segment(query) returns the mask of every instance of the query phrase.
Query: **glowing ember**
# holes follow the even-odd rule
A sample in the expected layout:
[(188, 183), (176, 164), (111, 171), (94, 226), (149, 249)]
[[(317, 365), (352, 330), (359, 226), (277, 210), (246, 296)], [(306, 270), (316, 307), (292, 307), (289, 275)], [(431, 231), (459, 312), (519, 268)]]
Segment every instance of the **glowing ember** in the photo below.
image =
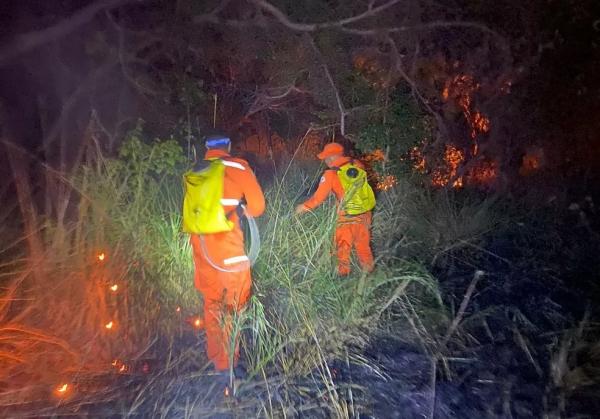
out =
[(126, 364), (121, 361), (117, 359), (116, 359), (111, 363), (112, 367), (113, 365), (119, 373), (123, 373), (128, 371), (130, 369), (129, 368)]
[(469, 183), (472, 183), (482, 185), (489, 185), (497, 176), (497, 165), (495, 161), (490, 160), (486, 160), (479, 163), (473, 168), (469, 172), (467, 176)]
[(480, 113), (476, 112), (473, 119), (473, 124), (478, 131), (482, 133), (486, 133), (489, 132), (490, 128), (490, 123), (489, 119)]
[(511, 80), (507, 80), (500, 88), (501, 92), (505, 94), (509, 94), (511, 92), (512, 82)]
[(440, 187), (446, 186), (452, 179), (456, 178), (451, 186), (455, 188), (459, 188), (463, 186), (463, 181), (462, 177), (456, 177), (458, 168), (464, 160), (464, 153), (452, 145), (447, 145), (444, 156), (444, 161), (447, 167), (438, 168), (433, 171), (431, 179), (432, 185)]
[(56, 387), (54, 391), (54, 394), (59, 397), (63, 397), (67, 395), (70, 389), (70, 387), (68, 384), (64, 383)]
[(176, 312), (180, 313), (181, 311), (181, 307), (178, 306), (176, 309)]
[(199, 318), (198, 318), (194, 320), (194, 326), (197, 328), (202, 328), (204, 324), (203, 320)]
[(525, 156), (523, 159), (523, 166), (524, 166), (530, 169), (535, 170), (539, 169), (540, 165), (540, 164), (536, 156)]
[(116, 284), (112, 284), (114, 285), (110, 286), (110, 290), (114, 292), (116, 292), (118, 289), (118, 285)]
[(106, 254), (104, 252), (97, 254), (97, 259), (100, 261), (104, 261), (106, 257)]
[(535, 173), (544, 167), (546, 161), (545, 152), (543, 148), (536, 146), (528, 148), (522, 158), (521, 165), (519, 169), (519, 174), (522, 176), (527, 176), (531, 175)]
[(376, 185), (376, 189), (384, 191), (388, 190), (397, 184), (397, 180), (395, 176), (391, 175), (385, 175), (383, 176), (378, 176), (378, 181)]
[(410, 159), (413, 161), (413, 169), (419, 173), (425, 173), (426, 169), (426, 162), (422, 152), (419, 147), (416, 146), (411, 149), (410, 155)]
[(114, 325), (113, 321), (111, 321), (105, 325), (105, 328), (110, 330), (111, 329), (112, 329)]

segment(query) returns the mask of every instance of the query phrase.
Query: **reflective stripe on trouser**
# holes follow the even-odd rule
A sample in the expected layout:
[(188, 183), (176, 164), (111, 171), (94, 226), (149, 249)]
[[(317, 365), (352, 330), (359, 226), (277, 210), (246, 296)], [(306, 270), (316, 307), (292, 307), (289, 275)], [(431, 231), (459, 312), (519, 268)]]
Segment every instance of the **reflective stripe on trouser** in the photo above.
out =
[(335, 239), (338, 267), (338, 273), (341, 275), (346, 275), (350, 273), (350, 263), (352, 247), (355, 247), (358, 260), (360, 265), (363, 270), (368, 272), (372, 271), (374, 264), (370, 243), (371, 212), (348, 218), (344, 218), (339, 221), (335, 232)]
[(204, 302), (204, 317), (206, 336), (206, 351), (209, 358), (214, 364), (217, 370), (229, 369), (230, 348), (234, 347), (233, 359), (235, 365), (238, 355), (238, 342), (232, 345), (230, 333), (232, 318), (242, 311), (250, 296), (251, 284), (250, 267), (244, 254), (243, 234), (236, 222), (234, 230), (230, 232), (203, 235), (204, 245), (213, 263), (224, 268), (242, 268), (235, 272), (223, 272), (216, 269), (207, 261), (203, 251), (199, 236), (191, 235), (190, 240), (192, 245), (195, 267), (195, 273), (194, 280), (196, 288), (202, 293)]

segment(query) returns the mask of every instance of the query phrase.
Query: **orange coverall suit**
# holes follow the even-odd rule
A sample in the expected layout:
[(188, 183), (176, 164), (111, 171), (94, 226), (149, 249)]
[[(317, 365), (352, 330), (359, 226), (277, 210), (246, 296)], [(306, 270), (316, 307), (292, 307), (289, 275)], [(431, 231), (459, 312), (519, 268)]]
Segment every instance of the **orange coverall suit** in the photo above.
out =
[[(199, 236), (194, 234), (190, 237), (195, 265), (195, 286), (204, 297), (204, 320), (206, 336), (206, 349), (208, 358), (213, 362), (216, 370), (224, 370), (229, 369), (231, 321), (233, 316), (244, 308), (250, 296), (251, 290), (251, 281), (250, 264), (244, 248), (244, 238), (235, 209), (242, 198), (246, 199), (246, 211), (249, 216), (258, 217), (264, 212), (265, 204), (263, 192), (254, 174), (245, 160), (233, 158), (223, 150), (213, 149), (206, 152), (205, 159), (221, 158), (225, 165), (224, 189), (222, 202), (226, 214), (231, 214), (228, 218), (236, 224), (232, 231)], [(233, 357), (235, 367), (239, 355), (239, 345), (236, 341)], [(217, 269), (211, 265), (219, 267), (225, 271)], [(208, 262), (206, 255), (210, 258)]]
[[(372, 217), (371, 211), (355, 216), (346, 215), (340, 208), (335, 235), (335, 241), (337, 254), (338, 268), (338, 273), (343, 276), (350, 274), (350, 261), (353, 244), (362, 269), (368, 272), (372, 271), (374, 263), (372, 252), (370, 246), (370, 229)], [(332, 190), (339, 202), (343, 201), (344, 191), (335, 169), (329, 169), (324, 172), (319, 185), (313, 196), (303, 203), (304, 207), (309, 210), (315, 208), (323, 202)], [(341, 167), (353, 160), (348, 157), (340, 157), (331, 164), (335, 167)], [(357, 166), (364, 168), (360, 162), (354, 161)]]

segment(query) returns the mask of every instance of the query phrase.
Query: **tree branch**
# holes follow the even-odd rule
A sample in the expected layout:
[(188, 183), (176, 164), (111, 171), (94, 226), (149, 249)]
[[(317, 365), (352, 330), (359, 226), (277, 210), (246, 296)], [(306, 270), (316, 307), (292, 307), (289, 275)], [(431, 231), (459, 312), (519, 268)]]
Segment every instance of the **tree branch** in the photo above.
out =
[(427, 100), (421, 94), (416, 84), (403, 69), (400, 55), (395, 42), (389, 35), (387, 40), (391, 48), (391, 52), (395, 68), (401, 76), (409, 85), (413, 93), (420, 101), (427, 110), (436, 120), (438, 128), (441, 130), (443, 135), (447, 137), (448, 131), (441, 115), (432, 108)]
[(32, 49), (60, 38), (64, 36), (93, 19), (99, 12), (117, 7), (134, 0), (101, 0), (82, 9), (69, 18), (62, 21), (53, 26), (37, 31), (30, 32), (16, 36), (14, 40), (8, 44), (0, 47), (0, 66), (6, 65), (16, 56)]
[(428, 30), (432, 29), (460, 27), (476, 29), (480, 31), (491, 35), (504, 41), (504, 37), (497, 32), (483, 24), (478, 22), (466, 21), (434, 21), (415, 25), (408, 25), (389, 27), (384, 27), (373, 29), (356, 29), (344, 27), (340, 28), (343, 32), (357, 35), (366, 36), (371, 36), (383, 33), (395, 33), (411, 31)]
[(43, 140), (42, 147), (46, 149), (55, 141), (59, 134), (71, 111), (78, 102), (83, 93), (93, 88), (98, 79), (107, 75), (119, 64), (115, 59), (110, 59), (105, 63), (93, 72), (87, 75), (85, 79), (80, 83), (76, 89), (63, 104), (60, 115), (47, 135)]
[(346, 112), (339, 91), (336, 86), (332, 76), (326, 63), (321, 53), (315, 44), (313, 39), (308, 34), (304, 34), (304, 38), (311, 48), (317, 57), (326, 76), (330, 85), (335, 96), (338, 109), (340, 116), (340, 132), (342, 136), (345, 136), (345, 122)]
[[(261, 111), (275, 107), (281, 103), (277, 103), (282, 100), (287, 98), (290, 94), (295, 93), (307, 93), (293, 85), (291, 85), (287, 87), (275, 88), (269, 89), (264, 93), (257, 93), (253, 102), (248, 111), (243, 118), (247, 118)], [(286, 89), (283, 93), (279, 94), (275, 94), (271, 95), (268, 90), (280, 90), (282, 89)]]
[(254, 0), (253, 3), (258, 7), (268, 12), (278, 20), (282, 24), (287, 27), (296, 31), (307, 32), (311, 32), (320, 29), (339, 27), (357, 22), (376, 15), (385, 10), (400, 2), (400, 0), (391, 0), (379, 6), (372, 8), (372, 2), (366, 11), (358, 15), (336, 21), (319, 23), (304, 24), (291, 21), (287, 15), (278, 8), (267, 1), (261, 0)]

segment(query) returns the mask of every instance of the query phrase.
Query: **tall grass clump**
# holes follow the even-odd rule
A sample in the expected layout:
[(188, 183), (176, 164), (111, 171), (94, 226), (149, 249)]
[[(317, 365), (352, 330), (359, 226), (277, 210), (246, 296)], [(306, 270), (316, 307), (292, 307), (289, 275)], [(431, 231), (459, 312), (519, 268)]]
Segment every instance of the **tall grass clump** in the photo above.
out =
[(472, 191), (459, 191), (443, 189), (432, 189), (416, 185), (408, 178), (399, 178), (396, 186), (379, 197), (378, 209), (374, 218), (374, 233), (383, 239), (375, 244), (379, 254), (394, 257), (416, 259), (430, 266), (441, 266), (448, 267), (455, 260), (468, 263), (470, 256), (484, 250), (480, 246), (483, 240), (494, 231), (507, 225), (509, 218), (499, 201), (493, 196), (483, 197)]
[[(143, 141), (140, 125), (129, 134), (116, 158), (106, 158), (91, 141), (86, 151), (87, 161), (70, 175), (51, 172), (68, 191), (68, 215), (63, 223), (39, 214), (37, 223), (43, 258), (24, 258), (3, 269), (6, 285), (0, 307), (0, 361), (4, 362), (0, 380), (10, 388), (10, 376), (21, 377), (22, 384), (35, 383), (48, 394), (60, 382), (78, 383), (82, 378), (115, 372), (112, 363), (146, 357), (161, 359), (160, 371), (137, 391), (128, 411), (133, 414), (167, 412), (172, 408), (190, 415), (206, 412), (203, 398), (187, 399), (185, 408), (178, 405), (183, 380), (191, 380), (206, 363), (200, 345), (184, 338), (194, 332), (183, 325), (182, 316), (201, 313), (201, 301), (193, 286), (193, 267), (188, 237), (181, 232), (182, 175), (186, 164), (182, 149), (175, 141)], [(352, 409), (331, 372), (331, 361), (368, 362), (360, 355), (378, 334), (402, 333), (402, 339), (431, 351), (451, 319), (443, 306), (437, 282), (419, 260), (432, 261), (477, 237), (495, 224), (488, 205), (457, 206), (448, 196), (432, 194), (401, 180), (397, 188), (380, 194), (374, 217), (373, 244), (377, 260), (375, 272), (366, 275), (357, 266), (347, 279), (336, 276), (333, 237), (337, 215), (333, 200), (301, 217), (292, 213), (320, 172), (291, 162), (265, 189), (268, 210), (258, 221), (261, 235), (261, 251), (253, 269), (253, 295), (248, 306), (235, 322), (234, 335), (240, 338), (249, 380), (237, 384), (236, 395), (249, 399), (245, 413), (261, 411), (272, 416), (289, 413), (289, 405), (299, 401), (290, 396), (267, 408), (253, 396), (262, 391), (270, 402), (275, 380), (280, 391), (306, 398), (326, 396), (327, 403), (316, 406), (334, 416), (349, 417)], [(184, 370), (174, 369), (175, 357), (194, 359)], [(305, 392), (307, 380), (317, 393)], [(19, 400), (34, 399), (32, 390)], [(175, 370), (182, 372), (179, 378), (170, 376)], [(7, 399), (14, 400), (14, 394), (5, 393)], [(390, 324), (403, 326), (392, 331)]]
[[(0, 254), (2, 259), (0, 313), (0, 407), (16, 405), (22, 402), (50, 397), (65, 400), (82, 381), (115, 372), (115, 366), (122, 366), (121, 359), (130, 360), (146, 354), (159, 339), (171, 339), (174, 330), (182, 329), (166, 312), (176, 305), (195, 300), (195, 294), (188, 287), (191, 269), (188, 243), (179, 231), (178, 207), (181, 200), (181, 184), (178, 180), (183, 152), (174, 141), (143, 143), (139, 127), (130, 134), (117, 159), (104, 158), (91, 140), (85, 147), (86, 163), (69, 173), (58, 172), (36, 161), (34, 177), (22, 168), (32, 163), (30, 157), (18, 152), (25, 163), (14, 166), (19, 205), (2, 214), (11, 229), (22, 228), (21, 233), (4, 242)], [(44, 211), (37, 198), (40, 194), (51, 198), (51, 206)]]
[[(249, 372), (256, 377), (281, 376), (291, 380), (315, 375), (329, 397), (333, 414), (343, 416), (348, 408), (344, 398), (338, 394), (329, 366), (332, 361), (347, 359), (360, 363), (366, 362), (360, 355), (378, 332), (387, 332), (384, 319), (393, 311), (403, 311), (410, 317), (425, 315), (425, 311), (421, 309), (426, 302), (440, 312), (444, 312), (436, 280), (418, 263), (385, 257), (379, 259), (374, 273), (365, 274), (355, 265), (353, 275), (343, 278), (337, 277), (333, 238), (337, 215), (333, 200), (311, 212), (298, 216), (293, 214), (294, 206), (304, 198), (302, 191), (307, 190), (315, 176), (296, 167), (290, 170), (284, 178), (276, 181), (266, 192), (267, 211), (259, 221), (262, 241), (261, 252), (253, 270), (254, 294), (247, 311), (241, 320), (241, 334)], [(374, 244), (384, 239), (389, 232), (378, 231), (373, 239)], [(407, 313), (407, 304), (417, 308), (417, 312)], [(385, 201), (377, 211), (384, 210)]]

